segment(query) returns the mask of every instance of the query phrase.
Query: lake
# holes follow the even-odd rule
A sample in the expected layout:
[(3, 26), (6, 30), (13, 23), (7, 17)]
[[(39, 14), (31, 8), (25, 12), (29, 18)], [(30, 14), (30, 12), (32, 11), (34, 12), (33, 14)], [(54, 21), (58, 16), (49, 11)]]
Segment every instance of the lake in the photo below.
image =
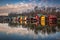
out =
[(0, 23), (0, 40), (60, 40), (60, 27), (57, 23), (57, 25), (51, 24), (54, 26), (48, 26), (50, 25), (41, 26), (38, 22), (36, 23), (30, 23), (26, 24), (12, 23)]

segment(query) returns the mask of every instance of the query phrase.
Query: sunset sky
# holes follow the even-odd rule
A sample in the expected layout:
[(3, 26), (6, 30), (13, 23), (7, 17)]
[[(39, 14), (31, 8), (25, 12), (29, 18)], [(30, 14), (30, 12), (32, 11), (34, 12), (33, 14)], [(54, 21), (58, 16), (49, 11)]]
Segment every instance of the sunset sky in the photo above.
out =
[(21, 14), (22, 11), (26, 11), (28, 9), (33, 9), (33, 7), (37, 6), (35, 5), (40, 6), (53, 6), (60, 7), (60, 0), (0, 0), (0, 15), (6, 15), (11, 12), (20, 12)]

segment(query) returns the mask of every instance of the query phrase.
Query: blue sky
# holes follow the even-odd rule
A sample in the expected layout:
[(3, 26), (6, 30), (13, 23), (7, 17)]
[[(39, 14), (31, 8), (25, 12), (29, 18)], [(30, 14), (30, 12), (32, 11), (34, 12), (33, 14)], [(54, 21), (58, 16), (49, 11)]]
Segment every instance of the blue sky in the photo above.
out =
[(4, 0), (0, 0), (0, 5), (10, 4), (14, 4), (20, 2), (26, 2), (26, 3), (34, 1), (37, 3), (38, 3), (42, 1), (46, 2), (47, 1), (47, 3), (51, 4), (55, 4), (60, 5), (60, 0)]

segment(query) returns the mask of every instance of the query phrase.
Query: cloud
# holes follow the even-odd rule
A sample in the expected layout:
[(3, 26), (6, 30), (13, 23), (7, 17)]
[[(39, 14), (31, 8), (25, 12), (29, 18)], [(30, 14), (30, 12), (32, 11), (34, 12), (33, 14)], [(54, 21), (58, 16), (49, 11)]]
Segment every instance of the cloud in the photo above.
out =
[(16, 29), (16, 27), (12, 28), (7, 25), (9, 24), (4, 23), (6, 24), (0, 24), (0, 33), (1, 31), (6, 33), (9, 34), (15, 34), (13, 33), (24, 35), (22, 36), (30, 34), (28, 35), (34, 35), (34, 32), (31, 30), (26, 29), (28, 28), (23, 28), (22, 26), (18, 26)]
[[(49, 6), (56, 6), (56, 5), (50, 4), (46, 2), (45, 4), (42, 0), (40, 3), (33, 2), (27, 3), (22, 2), (14, 4), (7, 4), (3, 6), (0, 6), (0, 15), (4, 13), (8, 13), (12, 12), (16, 13), (14, 12), (20, 13), (24, 12), (28, 12), (28, 9), (30, 11), (34, 10), (35, 5), (36, 6), (40, 7), (44, 6), (48, 7)], [(59, 5), (57, 5), (57, 6), (58, 6)]]
[(26, 12), (28, 9), (31, 10), (35, 7), (31, 4), (33, 3), (20, 3), (18, 4), (7, 4), (3, 6), (0, 6), (0, 13), (5, 13), (16, 12)]

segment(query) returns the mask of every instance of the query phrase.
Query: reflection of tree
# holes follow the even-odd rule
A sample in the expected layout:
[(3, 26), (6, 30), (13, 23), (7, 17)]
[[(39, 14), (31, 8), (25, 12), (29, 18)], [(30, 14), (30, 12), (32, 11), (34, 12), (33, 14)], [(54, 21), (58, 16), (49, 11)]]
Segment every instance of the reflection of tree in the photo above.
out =
[(37, 26), (33, 25), (35, 24), (31, 24), (27, 26), (32, 30), (34, 30), (35, 34), (38, 34), (39, 31), (42, 31), (43, 34), (47, 32), (48, 34), (53, 33), (57, 32), (56, 31), (55, 27), (51, 27), (47, 26), (43, 27), (39, 25)]
[[(28, 28), (26, 29), (34, 31), (35, 34), (38, 34), (41, 30), (42, 32), (41, 33), (45, 34), (46, 33), (51, 34), (52, 33), (56, 33), (56, 27), (55, 26), (51, 26), (45, 25), (47, 26), (41, 26), (38, 22), (37, 26), (36, 23), (27, 22), (27, 24), (23, 24), (25, 23), (21, 24), (16, 22), (17, 23), (10, 22), (9, 25), (11, 27), (16, 27), (22, 25), (23, 28)], [(60, 25), (57, 26), (60, 27)], [(59, 27), (58, 29), (60, 29)]]
[(17, 23), (9, 22), (8, 26), (9, 25), (11, 27), (16, 27), (21, 24)]
[(60, 27), (60, 17), (57, 22), (58, 24), (59, 29)]

